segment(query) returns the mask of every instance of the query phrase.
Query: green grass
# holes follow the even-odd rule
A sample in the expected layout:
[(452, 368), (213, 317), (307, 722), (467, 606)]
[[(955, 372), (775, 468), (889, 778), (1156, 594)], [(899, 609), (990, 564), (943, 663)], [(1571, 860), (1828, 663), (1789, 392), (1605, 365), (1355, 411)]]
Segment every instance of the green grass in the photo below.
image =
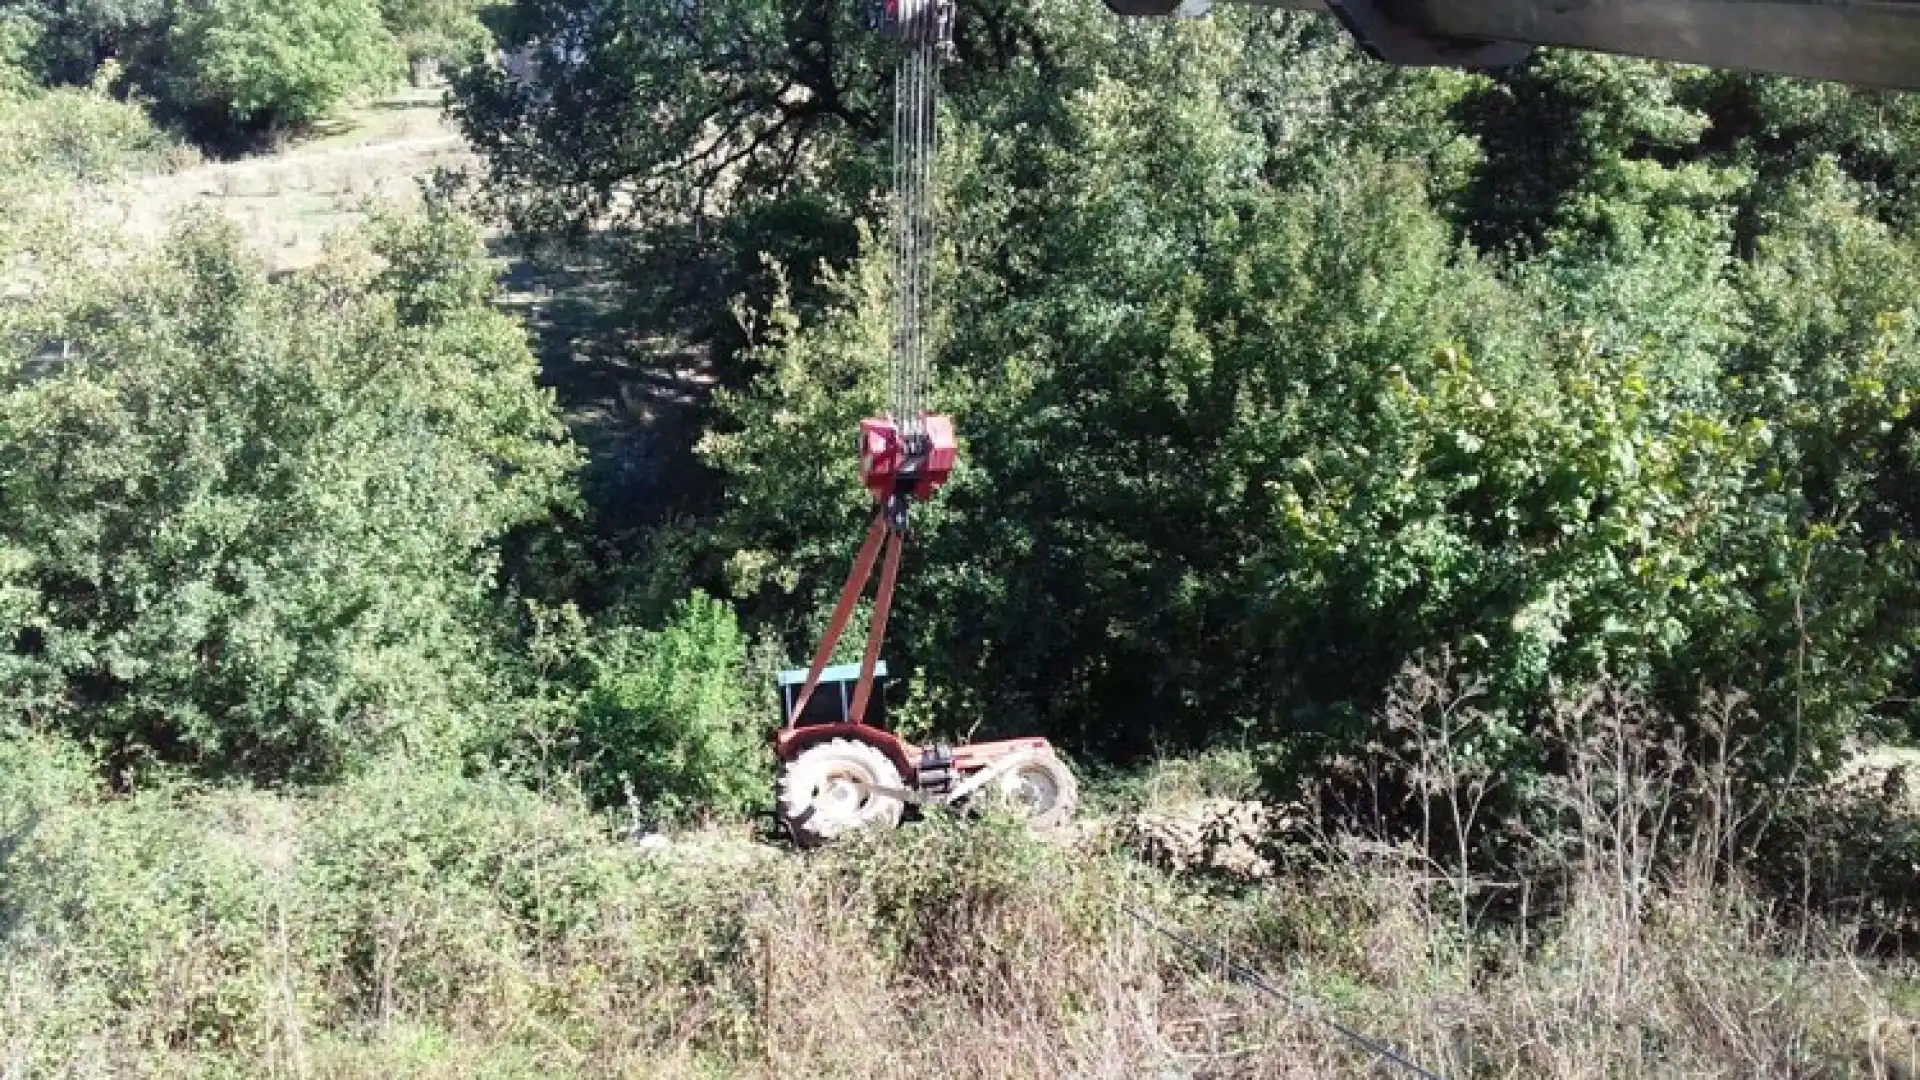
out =
[(314, 125), (314, 130), (285, 150), (291, 153), (311, 153), (390, 144), (395, 142), (455, 134), (442, 115), (444, 90), (437, 86), (403, 88), (359, 104)]
[(441, 90), (411, 88), (355, 107), (324, 123), (311, 135), (273, 153), (230, 162), (214, 162), (137, 179), (120, 221), (134, 236), (157, 236), (184, 210), (209, 206), (239, 223), (272, 271), (284, 271), (309, 266), (320, 256), (327, 235), (362, 222), (364, 200), (381, 199), (408, 205), (417, 198), (417, 182), (437, 167), (457, 168), (472, 162), (470, 151), (440, 111)]

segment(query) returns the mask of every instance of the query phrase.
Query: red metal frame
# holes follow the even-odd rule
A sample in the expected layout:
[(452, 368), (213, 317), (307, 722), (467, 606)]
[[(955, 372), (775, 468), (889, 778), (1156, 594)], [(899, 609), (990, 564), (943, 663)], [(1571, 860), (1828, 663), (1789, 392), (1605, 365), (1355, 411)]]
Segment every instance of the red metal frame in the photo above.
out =
[[(867, 742), (877, 747), (891, 759), (907, 783), (916, 783), (920, 761), (924, 748), (901, 739), (890, 731), (862, 723), (814, 724), (803, 728), (784, 727), (775, 737), (776, 755), (783, 761), (789, 761), (815, 744), (836, 738), (850, 738)], [(953, 770), (956, 775), (965, 775), (979, 770), (1011, 754), (1029, 750), (1050, 750), (1050, 741), (1039, 736), (1012, 739), (964, 744), (953, 748)]]
[(861, 423), (859, 438), (859, 466), (862, 483), (883, 503), (896, 496), (910, 496), (923, 500), (929, 498), (948, 480), (957, 461), (957, 441), (950, 417), (942, 415), (921, 414), (919, 429), (923, 437), (910, 446), (898, 423), (890, 416), (866, 419)]
[[(860, 433), (860, 471), (863, 482), (880, 502), (809, 668), (808, 676), (775, 738), (776, 755), (787, 762), (814, 744), (834, 738), (855, 738), (876, 746), (890, 757), (907, 783), (916, 783), (923, 749), (865, 721), (878, 659), (897, 584), (904, 540), (905, 499), (926, 499), (948, 480), (957, 456), (952, 423), (946, 416), (922, 416), (925, 439), (919, 453), (910, 453), (891, 417), (863, 421)], [(881, 568), (873, 615), (854, 694), (845, 722), (797, 727), (796, 721), (805, 711), (877, 563)], [(1044, 738), (1021, 738), (953, 747), (952, 769), (957, 776), (975, 772), (1012, 753), (1050, 747)]]
[(891, 603), (891, 591), (896, 580), (902, 537), (890, 528), (884, 508), (875, 517), (848, 577), (827, 628), (810, 666), (807, 679), (788, 716), (783, 719), (783, 736), (792, 728), (796, 718), (803, 715), (836, 646), (850, 619), (853, 609), (883, 547), (887, 549), (888, 569), (882, 580), (882, 593), (876, 604), (874, 629), (863, 662), (854, 704), (849, 711), (849, 719), (862, 726), (871, 688), (873, 662), (877, 657), (877, 642)]

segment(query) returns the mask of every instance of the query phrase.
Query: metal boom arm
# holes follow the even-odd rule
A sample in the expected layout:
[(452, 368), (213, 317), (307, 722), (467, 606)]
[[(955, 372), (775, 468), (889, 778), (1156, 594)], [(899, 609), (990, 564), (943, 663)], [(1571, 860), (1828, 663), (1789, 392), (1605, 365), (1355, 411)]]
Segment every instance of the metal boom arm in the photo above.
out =
[[(1335, 16), (1372, 55), (1390, 63), (1424, 66), (1499, 67), (1519, 61), (1537, 46), (1554, 46), (1728, 69), (1780, 74), (1880, 88), (1920, 89), (1920, 0), (1227, 0), (1236, 3), (1327, 12)], [(1211, 0), (1104, 0), (1112, 11), (1127, 16), (1195, 16), (1206, 13)]]

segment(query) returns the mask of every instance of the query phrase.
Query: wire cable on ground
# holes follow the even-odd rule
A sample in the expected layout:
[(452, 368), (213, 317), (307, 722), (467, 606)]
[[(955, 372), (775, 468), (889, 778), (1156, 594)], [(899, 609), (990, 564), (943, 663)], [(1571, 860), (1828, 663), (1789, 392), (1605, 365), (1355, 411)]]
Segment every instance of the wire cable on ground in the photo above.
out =
[(1409, 1060), (1390, 1045), (1347, 1026), (1315, 1007), (1278, 989), (1261, 974), (1162, 926), (1150, 917), (1127, 904), (1120, 903), (1121, 910), (1148, 929), (1172, 941), (1191, 953), (1213, 963), (1236, 979), (1261, 991), (1294, 1009), (1323, 1022), (1353, 1044), (1425, 1080), (1447, 1080), (1444, 1076)]

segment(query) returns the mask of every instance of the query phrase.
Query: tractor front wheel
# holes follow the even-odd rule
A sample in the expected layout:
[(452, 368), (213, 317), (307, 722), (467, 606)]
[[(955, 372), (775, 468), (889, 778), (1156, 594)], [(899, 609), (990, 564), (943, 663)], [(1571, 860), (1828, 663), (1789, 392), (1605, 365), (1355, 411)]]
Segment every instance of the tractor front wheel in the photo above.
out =
[(1020, 763), (992, 781), (999, 794), (1021, 813), (1034, 828), (1051, 829), (1066, 824), (1077, 808), (1078, 796), (1077, 781), (1064, 762), (1050, 752), (1044, 752)]
[(816, 846), (851, 831), (874, 826), (890, 828), (898, 825), (905, 807), (898, 797), (874, 793), (872, 787), (899, 790), (902, 786), (901, 774), (884, 752), (869, 743), (846, 739), (833, 739), (810, 746), (783, 767), (778, 786), (778, 810), (781, 819), (797, 843), (807, 847)]

